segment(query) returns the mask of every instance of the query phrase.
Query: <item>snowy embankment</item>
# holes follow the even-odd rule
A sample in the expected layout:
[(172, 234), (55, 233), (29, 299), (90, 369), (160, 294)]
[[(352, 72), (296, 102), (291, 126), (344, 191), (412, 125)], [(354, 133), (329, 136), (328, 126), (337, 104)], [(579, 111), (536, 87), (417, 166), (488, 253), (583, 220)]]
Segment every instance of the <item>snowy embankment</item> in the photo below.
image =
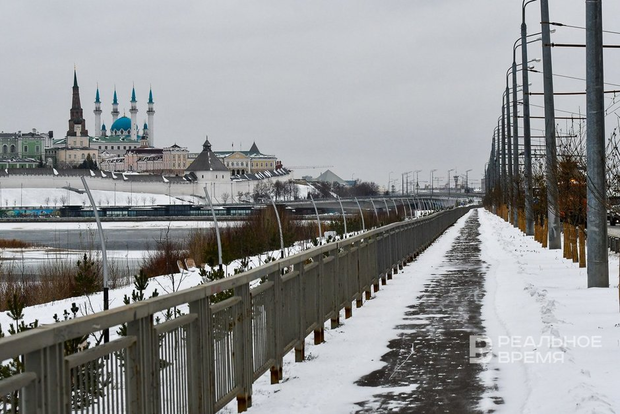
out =
[(562, 258), (562, 250), (548, 250), (499, 218), (484, 211), (481, 215), (482, 258), (488, 266), (483, 316), (487, 330), (486, 334), (491, 340), (493, 354), (486, 371), (487, 381), (492, 382), (492, 376), (498, 376), (499, 389), (488, 395), (482, 406), (492, 407), (491, 398), (496, 395), (504, 398), (505, 406), (499, 406), (498, 412), (517, 413), (620, 413), (620, 395), (617, 388), (620, 383), (620, 318), (618, 298), (618, 257), (612, 254), (609, 261), (611, 289), (588, 289), (586, 268), (580, 269), (577, 264)]
[[(77, 316), (82, 316), (103, 311), (103, 295), (101, 291), (87, 296), (79, 296), (24, 308), (22, 321), (28, 324), (38, 319), (39, 324), (47, 324), (54, 323), (53, 315), (57, 314), (60, 318), (64, 311), (70, 309), (74, 302), (79, 309)], [(149, 299), (156, 289), (160, 296), (203, 284), (203, 278), (199, 275), (199, 268), (191, 268), (174, 274), (157, 276), (149, 279), (149, 284), (143, 295)], [(125, 295), (130, 297), (134, 287), (133, 280), (126, 286), (109, 290), (109, 308), (112, 309), (124, 305), (123, 300)], [(280, 250), (268, 252), (248, 258), (247, 266), (248, 270), (262, 265), (280, 256)], [(310, 247), (310, 242), (300, 242), (284, 250), (286, 255), (292, 255)], [(241, 260), (235, 260), (222, 268), (227, 276), (233, 275), (241, 265)], [(6, 333), (8, 326), (15, 322), (8, 316), (8, 312), (0, 312), (0, 325)], [(28, 257), (28, 252), (40, 255), (42, 251), (36, 249), (21, 249), (26, 252), (24, 257)], [(72, 252), (78, 260), (83, 252)], [(8, 249), (0, 249), (6, 256)], [(138, 254), (142, 255), (145, 253), (138, 250)], [(211, 270), (208, 266), (204, 266), (207, 270)], [(111, 334), (113, 339), (115, 334)]]

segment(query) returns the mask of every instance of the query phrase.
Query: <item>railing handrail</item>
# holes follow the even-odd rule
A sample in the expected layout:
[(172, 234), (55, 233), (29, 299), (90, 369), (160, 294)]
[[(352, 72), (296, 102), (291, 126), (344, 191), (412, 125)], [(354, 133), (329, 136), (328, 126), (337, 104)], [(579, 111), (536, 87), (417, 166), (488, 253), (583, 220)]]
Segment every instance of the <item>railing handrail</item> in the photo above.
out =
[[(444, 211), (418, 219), (394, 223), (347, 238), (311, 248), (280, 260), (273, 261), (239, 274), (154, 298), (61, 322), (45, 325), (0, 339), (0, 362), (19, 356), (25, 356), (25, 370), (37, 373), (37, 384), (23, 387), (30, 402), (33, 390), (56, 386), (58, 393), (46, 394), (46, 407), (55, 407), (60, 400), (69, 407), (75, 391), (67, 385), (69, 369), (84, 369), (77, 366), (124, 348), (127, 358), (120, 367), (128, 375), (126, 386), (122, 393), (130, 404), (139, 404), (146, 413), (161, 403), (157, 375), (151, 376), (161, 369), (156, 355), (166, 349), (156, 340), (184, 329), (188, 340), (183, 346), (193, 365), (189, 371), (178, 371), (178, 375), (192, 374), (187, 393), (180, 404), (199, 404), (207, 397), (209, 409), (220, 407), (237, 394), (241, 409), (251, 403), (252, 381), (271, 367), (272, 381), (281, 376), (282, 357), (294, 346), (297, 360), (303, 360), (305, 336), (314, 329), (315, 343), (324, 341), (323, 322), (331, 318), (333, 324), (343, 306), (347, 315), (351, 315), (351, 301), (356, 301), (358, 307), (362, 305), (364, 295), (369, 300), (372, 287), (376, 291), (401, 267), (426, 247), (470, 208), (466, 207)], [(63, 343), (122, 324), (126, 324), (131, 341), (119, 339), (104, 345), (97, 345), (78, 357), (63, 356)], [(154, 324), (155, 314), (188, 304), (191, 312), (161, 324)], [(210, 296), (234, 288), (234, 296), (217, 304), (210, 304)], [(215, 370), (215, 364), (233, 356), (234, 364), (225, 366), (226, 372)], [(147, 387), (138, 389), (133, 379), (136, 374)], [(213, 355), (215, 342), (220, 344), (220, 357)], [(251, 288), (252, 282), (267, 278), (266, 283)], [(219, 342), (224, 336), (228, 335), (230, 342)], [(0, 385), (14, 384), (2, 379)], [(43, 365), (39, 364), (40, 357), (48, 361)], [(213, 384), (213, 380), (218, 383), (217, 395)], [(135, 367), (130, 370), (125, 363)], [(252, 356), (255, 345), (257, 354)]]
[(43, 325), (36, 328), (0, 339), (0, 361), (13, 357), (17, 354), (24, 354), (60, 342), (140, 319), (161, 311), (183, 304), (208, 297), (217, 293), (252, 282), (280, 268), (288, 267), (320, 254), (367, 239), (369, 239), (401, 227), (413, 226), (434, 218), (436, 213), (416, 220), (392, 223), (354, 236), (346, 239), (338, 240), (302, 251), (294, 255), (265, 264), (242, 273), (179, 291), (99, 312), (78, 317), (74, 319)]

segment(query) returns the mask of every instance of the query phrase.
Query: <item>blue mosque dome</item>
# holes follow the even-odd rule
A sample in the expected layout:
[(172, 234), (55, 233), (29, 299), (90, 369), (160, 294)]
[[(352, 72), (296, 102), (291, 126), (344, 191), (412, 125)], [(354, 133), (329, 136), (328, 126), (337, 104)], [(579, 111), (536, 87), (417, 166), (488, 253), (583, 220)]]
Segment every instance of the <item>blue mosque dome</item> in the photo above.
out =
[(110, 128), (110, 131), (115, 135), (130, 135), (131, 131), (131, 121), (128, 117), (124, 116), (119, 118), (114, 122)]

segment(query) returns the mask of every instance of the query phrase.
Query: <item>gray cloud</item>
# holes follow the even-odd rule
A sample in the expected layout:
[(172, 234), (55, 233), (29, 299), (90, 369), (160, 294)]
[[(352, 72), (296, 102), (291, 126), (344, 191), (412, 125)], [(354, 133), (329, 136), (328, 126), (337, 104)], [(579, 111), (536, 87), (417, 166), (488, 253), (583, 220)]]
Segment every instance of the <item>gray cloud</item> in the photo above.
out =
[[(165, 145), (176, 143), (197, 152), (208, 133), (216, 150), (242, 145), (246, 150), (255, 140), (262, 151), (276, 154), (287, 165), (333, 165), (337, 174), (386, 184), (390, 170), (393, 178), (408, 170), (423, 169), (420, 179), (428, 180), (428, 171), (435, 167), (444, 179), (448, 168), (473, 169), (472, 179), (479, 179), (490, 148), (491, 134), (500, 111), (505, 72), (511, 62), (511, 45), (519, 35), (521, 2), (492, 0), (452, 1), (257, 1), (110, 1), (98, 3), (73, 0), (60, 2), (40, 1), (4, 1), (0, 7), (0, 47), (3, 57), (0, 69), (0, 129), (8, 131), (36, 128), (65, 135), (70, 104), (73, 63), (77, 65), (83, 105), (90, 129), (94, 125), (93, 104), (96, 85), (100, 87), (105, 122), (110, 124), (111, 94), (116, 84), (121, 110), (128, 109), (131, 86), (135, 83), (139, 104), (138, 120), (144, 119), (149, 85), (154, 89), (158, 143)], [(583, 25), (583, 2), (552, 4), (552, 15)], [(583, 56), (559, 51), (554, 59), (569, 72)], [(538, 4), (528, 6), (530, 31), (538, 30)], [(539, 47), (532, 46), (532, 57), (540, 56)], [(540, 81), (533, 77), (533, 88), (539, 88)], [(318, 171), (298, 171), (300, 175)]]

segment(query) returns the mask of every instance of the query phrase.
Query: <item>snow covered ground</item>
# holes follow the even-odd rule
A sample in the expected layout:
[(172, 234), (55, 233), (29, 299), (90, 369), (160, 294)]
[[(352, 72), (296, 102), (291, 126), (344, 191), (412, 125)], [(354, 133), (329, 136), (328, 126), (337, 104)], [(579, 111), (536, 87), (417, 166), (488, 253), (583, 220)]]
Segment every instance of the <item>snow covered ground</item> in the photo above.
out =
[[(610, 255), (610, 289), (587, 289), (587, 272), (570, 261), (563, 259), (561, 250), (548, 251), (497, 217), (485, 212), (481, 217), (482, 259), (489, 264), (486, 285), (487, 291), (483, 311), (487, 333), (493, 344), (493, 357), (488, 365), (487, 376), (499, 375), (500, 389), (496, 392), (506, 400), (505, 413), (620, 413), (620, 394), (617, 387), (620, 382), (620, 322), (618, 284), (618, 255)], [(489, 406), (488, 400), (482, 405)]]
[[(0, 207), (28, 206), (35, 207), (59, 207), (63, 205), (85, 205), (90, 206), (90, 202), (86, 193), (80, 194), (66, 189), (58, 188), (2, 188), (0, 191)], [(137, 206), (167, 204), (186, 204), (190, 202), (201, 204), (205, 202), (193, 197), (186, 196), (179, 198), (162, 194), (141, 193), (137, 192), (108, 191), (92, 190), (93, 200), (100, 206), (119, 206), (132, 205)]]
[[(540, 245), (497, 217), (480, 209), (482, 257), (487, 264), (486, 294), (482, 309), (486, 331), (479, 334), (489, 336), (494, 347), (481, 379), (489, 384), (498, 383), (497, 390), (490, 390), (481, 401), (481, 410), (502, 413), (614, 413), (620, 411), (620, 393), (616, 392), (620, 379), (618, 364), (620, 353), (620, 315), (618, 306), (618, 256), (610, 256), (611, 289), (586, 289), (586, 270), (562, 258), (562, 252), (542, 249)], [(295, 364), (293, 354), (285, 358), (284, 381), (277, 385), (270, 385), (268, 373), (254, 384), (252, 413), (343, 413), (356, 411), (359, 407), (354, 403), (371, 399), (374, 394), (390, 392), (409, 392), (411, 387), (377, 389), (354, 385), (355, 381), (383, 365), (379, 358), (388, 351), (388, 340), (395, 337), (395, 326), (402, 323), (405, 312), (429, 279), (465, 221), (464, 216), (413, 263), (409, 265), (360, 309), (354, 309), (354, 316), (335, 329), (326, 329), (326, 342), (316, 347), (309, 338), (306, 342), (307, 361)], [(505, 404), (497, 405), (492, 402), (493, 397), (501, 397)], [(237, 412), (232, 402), (225, 410), (230, 413)], [(508, 340), (512, 347), (504, 345)]]
[[(86, 193), (82, 194), (62, 188), (4, 188), (0, 187), (0, 207), (9, 208), (17, 206), (44, 207), (59, 207), (63, 205), (82, 205), (91, 206)], [(132, 192), (91, 190), (95, 204), (103, 207), (114, 206), (144, 206), (170, 204), (205, 204), (204, 198), (188, 196), (170, 197), (166, 194), (143, 193), (139, 191), (136, 185), (136, 191)], [(311, 185), (296, 184), (299, 199), (306, 199), (309, 193), (315, 191)]]
[[(610, 256), (610, 289), (586, 289), (586, 270), (562, 258), (562, 252), (542, 249), (540, 245), (497, 217), (480, 209), (481, 256), (486, 264), (486, 278), (482, 314), (486, 331), (479, 334), (488, 338), (492, 344), (481, 380), (490, 386), (480, 402), (480, 410), (505, 413), (620, 413), (620, 403), (618, 358), (620, 354), (620, 318), (618, 298), (618, 256)], [(368, 400), (375, 394), (410, 392), (414, 386), (395, 388), (360, 387), (354, 384), (360, 377), (382, 367), (381, 356), (387, 352), (388, 341), (397, 335), (396, 326), (403, 323), (405, 312), (431, 278), (465, 222), (467, 215), (444, 234), (414, 262), (410, 264), (359, 309), (353, 308), (353, 319), (341, 317), (342, 325), (333, 330), (326, 324), (325, 343), (315, 346), (310, 336), (306, 342), (306, 361), (296, 364), (292, 353), (285, 357), (284, 380), (278, 385), (269, 385), (269, 372), (254, 383), (252, 413), (347, 413), (360, 409), (356, 402)], [(61, 314), (74, 301), (84, 309), (93, 303), (93, 310), (100, 310), (101, 297), (95, 295), (89, 300), (78, 298), (28, 308), (24, 311), (26, 324), (36, 318), (42, 323), (50, 323), (53, 313)], [(201, 282), (196, 271), (175, 277), (176, 288), (192, 287)], [(171, 277), (160, 277), (150, 283), (149, 290), (158, 289), (161, 293), (172, 290)], [(127, 288), (111, 292), (112, 307), (120, 306)], [(5, 329), (10, 319), (2, 312), (0, 322)], [(231, 413), (237, 412), (233, 401), (223, 411)], [(505, 403), (497, 406), (492, 400), (498, 396)]]

